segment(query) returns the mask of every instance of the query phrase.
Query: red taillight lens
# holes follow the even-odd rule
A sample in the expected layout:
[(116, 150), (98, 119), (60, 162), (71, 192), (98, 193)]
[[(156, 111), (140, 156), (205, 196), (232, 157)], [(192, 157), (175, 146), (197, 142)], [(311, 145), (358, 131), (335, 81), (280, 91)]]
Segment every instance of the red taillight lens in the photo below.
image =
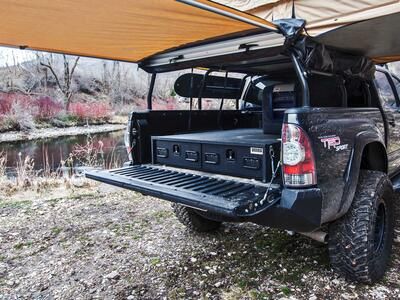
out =
[(292, 124), (283, 124), (282, 131), (282, 159), (284, 182), (286, 186), (297, 187), (302, 187), (316, 184), (315, 162), (310, 142), (308, 137), (304, 130), (297, 126)]

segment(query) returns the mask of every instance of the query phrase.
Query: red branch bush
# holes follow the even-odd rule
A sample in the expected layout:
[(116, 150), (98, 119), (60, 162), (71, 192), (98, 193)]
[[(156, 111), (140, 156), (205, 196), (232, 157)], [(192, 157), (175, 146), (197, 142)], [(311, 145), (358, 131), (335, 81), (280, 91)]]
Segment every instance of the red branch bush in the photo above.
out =
[(76, 103), (71, 103), (70, 106), (69, 113), (74, 116), (81, 120), (106, 120), (110, 118), (111, 116), (111, 109), (109, 105), (105, 103), (84, 103), (78, 102)]
[(35, 117), (37, 119), (44, 120), (48, 120), (54, 117), (58, 114), (63, 110), (63, 106), (62, 103), (58, 102), (52, 98), (47, 96), (43, 96), (36, 99), (35, 104), (37, 108), (36, 114)]
[(7, 114), (12, 110), (13, 105), (18, 105), (23, 108), (29, 110), (32, 108), (32, 104), (33, 100), (31, 96), (26, 95), (17, 93), (0, 93), (0, 114), (6, 115)]

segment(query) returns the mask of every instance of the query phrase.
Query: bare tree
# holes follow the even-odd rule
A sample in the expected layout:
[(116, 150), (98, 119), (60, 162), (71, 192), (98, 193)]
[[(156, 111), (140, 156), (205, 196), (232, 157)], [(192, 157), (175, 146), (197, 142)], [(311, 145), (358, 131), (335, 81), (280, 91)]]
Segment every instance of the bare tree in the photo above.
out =
[(54, 63), (52, 59), (48, 57), (46, 63), (42, 61), (40, 64), (45, 67), (51, 72), (54, 77), (57, 86), (63, 94), (67, 112), (69, 110), (71, 99), (73, 95), (73, 91), (71, 86), (73, 75), (78, 64), (80, 57), (76, 57), (73, 62), (71, 68), (70, 62), (65, 54), (63, 56), (63, 80), (61, 81), (59, 76), (55, 70)]

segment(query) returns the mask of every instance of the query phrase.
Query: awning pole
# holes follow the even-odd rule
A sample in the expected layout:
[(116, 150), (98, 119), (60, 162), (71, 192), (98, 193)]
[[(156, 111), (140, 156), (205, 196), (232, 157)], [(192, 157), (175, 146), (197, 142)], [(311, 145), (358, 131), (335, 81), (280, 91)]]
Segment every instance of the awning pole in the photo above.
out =
[(296, 56), (293, 52), (290, 52), (290, 56), (292, 60), (295, 70), (296, 74), (299, 79), (301, 85), (302, 93), (302, 103), (304, 107), (310, 107), (310, 99), (308, 83), (306, 77), (305, 78), (306, 75), (299, 62)]
[(180, 2), (186, 4), (211, 12), (227, 17), (233, 19), (258, 27), (266, 29), (269, 31), (271, 31), (279, 33), (279, 29), (277, 27), (269, 25), (263, 22), (263, 20), (258, 21), (252, 18), (247, 18), (239, 14), (240, 12), (237, 14), (231, 12), (211, 5), (194, 0), (177, 0), (175, 1)]
[(150, 84), (147, 96), (147, 108), (148, 110), (152, 110), (152, 99), (154, 87), (157, 73), (152, 73), (151, 78)]

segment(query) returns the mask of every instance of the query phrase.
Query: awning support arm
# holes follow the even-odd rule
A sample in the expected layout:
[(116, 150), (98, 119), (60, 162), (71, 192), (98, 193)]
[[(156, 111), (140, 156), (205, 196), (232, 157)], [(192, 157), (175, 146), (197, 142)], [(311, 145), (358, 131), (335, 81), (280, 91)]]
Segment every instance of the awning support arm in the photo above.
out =
[(255, 20), (257, 19), (249, 18), (251, 17), (247, 18), (246, 17), (239, 14), (240, 12), (236, 14), (226, 10), (221, 9), (217, 7), (210, 5), (208, 5), (205, 3), (194, 0), (177, 0), (175, 1), (180, 2), (186, 4), (211, 12), (233, 19), (252, 25), (258, 27), (274, 32), (278, 33), (280, 32), (278, 28), (277, 27), (266, 24), (260, 19), (260, 21)]
[(152, 110), (152, 99), (154, 87), (157, 73), (152, 73), (151, 77), (150, 84), (147, 96), (147, 108), (148, 110)]

